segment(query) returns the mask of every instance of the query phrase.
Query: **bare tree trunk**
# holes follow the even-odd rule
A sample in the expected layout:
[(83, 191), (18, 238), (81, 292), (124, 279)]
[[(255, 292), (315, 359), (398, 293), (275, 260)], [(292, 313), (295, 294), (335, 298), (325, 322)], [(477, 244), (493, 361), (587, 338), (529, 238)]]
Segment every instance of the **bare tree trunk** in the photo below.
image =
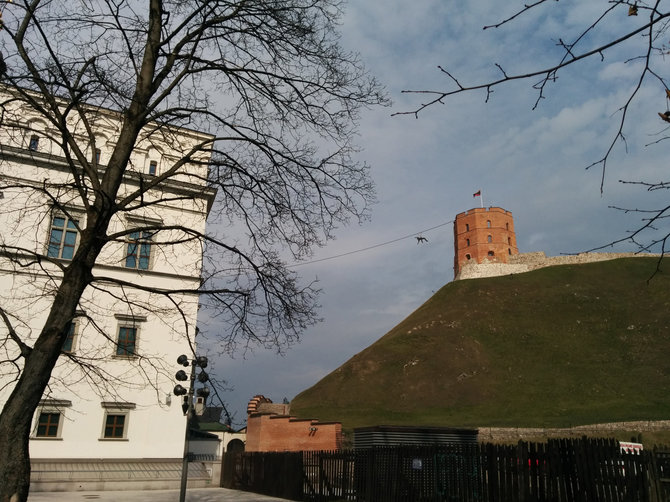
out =
[(0, 418), (0, 443), (4, 445), (0, 453), (0, 502), (17, 502), (27, 500), (30, 481), (30, 463), (28, 451), (28, 445), (29, 429), (33, 415), (26, 410), (19, 409), (19, 401), (14, 398), (12, 406), (8, 401)]
[[(25, 354), (25, 364), (21, 375), (0, 415), (0, 443), (3, 447), (0, 451), (0, 502), (25, 502), (28, 497), (30, 481), (29, 436), (33, 417), (49, 381), (51, 373), (60, 355), (60, 351), (66, 336), (66, 327), (73, 317), (81, 294), (90, 282), (92, 267), (80, 261), (72, 264), (65, 273), (48, 318), (33, 348)], [(87, 257), (87, 261), (92, 257), (92, 252)]]

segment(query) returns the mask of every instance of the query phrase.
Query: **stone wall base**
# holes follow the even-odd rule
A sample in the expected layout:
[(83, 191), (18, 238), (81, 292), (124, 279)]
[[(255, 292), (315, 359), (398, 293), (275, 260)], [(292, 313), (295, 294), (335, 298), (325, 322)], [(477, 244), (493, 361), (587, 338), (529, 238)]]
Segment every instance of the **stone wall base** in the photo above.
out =
[(516, 442), (520, 440), (527, 441), (536, 441), (548, 438), (578, 438), (584, 436), (601, 436), (617, 430), (624, 430), (640, 433), (654, 431), (670, 431), (670, 420), (662, 421), (638, 421), (609, 423), (585, 425), (568, 428), (513, 428), (483, 427), (478, 429), (478, 438), (480, 442)]

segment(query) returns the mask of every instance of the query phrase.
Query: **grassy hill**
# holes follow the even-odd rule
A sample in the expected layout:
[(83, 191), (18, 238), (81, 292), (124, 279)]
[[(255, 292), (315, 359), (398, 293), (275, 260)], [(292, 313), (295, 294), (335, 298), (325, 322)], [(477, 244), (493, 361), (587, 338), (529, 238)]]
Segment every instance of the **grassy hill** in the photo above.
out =
[(342, 421), (345, 429), (368, 425), (389, 424), (463, 426), (563, 427), (596, 423), (670, 418), (670, 274), (658, 273), (649, 281), (658, 264), (654, 258), (629, 258), (589, 264), (551, 267), (523, 274), (449, 283), (386, 335), (295, 398), (290, 405), (292, 415)]

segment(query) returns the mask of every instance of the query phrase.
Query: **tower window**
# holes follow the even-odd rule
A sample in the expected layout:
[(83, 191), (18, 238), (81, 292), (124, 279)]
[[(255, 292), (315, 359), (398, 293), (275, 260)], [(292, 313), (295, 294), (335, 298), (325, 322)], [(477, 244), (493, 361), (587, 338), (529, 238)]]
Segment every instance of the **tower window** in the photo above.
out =
[(506, 223), (506, 230), (509, 230), (509, 223)]
[(470, 230), (469, 226), (470, 225), (466, 223), (466, 231), (469, 231)]
[(491, 221), (489, 220), (487, 220), (487, 228), (491, 228)]
[(470, 239), (466, 239), (466, 246), (470, 246)]
[(488, 251), (488, 256), (493, 257), (494, 255), (494, 251)]
[(508, 254), (511, 255), (512, 253), (511, 254), (511, 249), (508, 248)]
[(511, 238), (509, 237), (507, 238), (508, 242), (508, 245), (511, 245)]
[(488, 235), (487, 240), (488, 243), (491, 243), (492, 241), (492, 236), (490, 235)]
[(471, 259), (471, 255), (470, 254), (466, 254), (465, 256), (467, 260), (470, 260)]

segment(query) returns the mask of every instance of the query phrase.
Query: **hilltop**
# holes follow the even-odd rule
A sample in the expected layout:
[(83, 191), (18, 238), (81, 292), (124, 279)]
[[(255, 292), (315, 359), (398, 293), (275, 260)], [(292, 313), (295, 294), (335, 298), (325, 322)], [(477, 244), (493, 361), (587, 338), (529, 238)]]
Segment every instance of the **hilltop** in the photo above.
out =
[(367, 425), (390, 424), (483, 427), (566, 427), (584, 424), (638, 420), (662, 420), (670, 416), (670, 275), (656, 271), (658, 258), (626, 258), (602, 262), (555, 266), (520, 274), (451, 282), (380, 339), (291, 401), (292, 415), (341, 421), (346, 429)]

